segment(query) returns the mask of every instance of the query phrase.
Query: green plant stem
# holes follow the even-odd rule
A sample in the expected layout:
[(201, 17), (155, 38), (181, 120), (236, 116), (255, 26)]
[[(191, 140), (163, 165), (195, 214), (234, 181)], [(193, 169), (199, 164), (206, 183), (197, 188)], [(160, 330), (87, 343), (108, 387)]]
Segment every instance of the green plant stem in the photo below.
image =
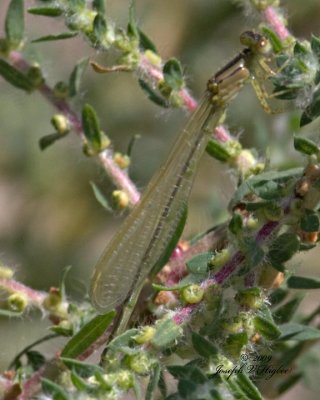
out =
[(9, 365), (8, 369), (14, 368), (15, 365), (20, 358), (31, 349), (36, 346), (40, 344), (60, 336), (57, 334), (49, 334), (35, 341), (26, 347), (17, 354), (14, 358)]

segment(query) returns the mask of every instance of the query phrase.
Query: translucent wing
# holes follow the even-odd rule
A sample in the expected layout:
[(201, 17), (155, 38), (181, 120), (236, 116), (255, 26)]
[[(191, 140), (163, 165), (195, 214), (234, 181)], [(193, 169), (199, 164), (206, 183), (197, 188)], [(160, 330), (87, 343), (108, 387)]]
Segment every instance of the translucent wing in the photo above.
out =
[(145, 279), (154, 265), (161, 256), (179, 221), (184, 207), (188, 199), (193, 180), (195, 169), (207, 143), (205, 128), (213, 113), (207, 92), (201, 103), (179, 135), (166, 161), (158, 172), (149, 183), (140, 202), (133, 210), (105, 250), (102, 256), (96, 265), (91, 285), (91, 299), (95, 307), (101, 312), (106, 312), (120, 304), (128, 297), (137, 283)]

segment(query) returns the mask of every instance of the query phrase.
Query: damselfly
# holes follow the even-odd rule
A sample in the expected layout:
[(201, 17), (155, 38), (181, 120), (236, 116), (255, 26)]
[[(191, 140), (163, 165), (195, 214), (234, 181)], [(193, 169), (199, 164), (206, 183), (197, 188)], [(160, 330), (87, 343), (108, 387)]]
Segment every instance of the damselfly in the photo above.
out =
[(267, 49), (267, 40), (259, 34), (248, 32), (242, 35), (242, 41), (248, 46), (231, 61), (220, 70), (208, 81), (206, 90), (198, 107), (180, 133), (167, 159), (148, 185), (139, 203), (132, 211), (106, 248), (95, 268), (91, 283), (91, 301), (100, 313), (104, 313), (116, 307), (124, 302), (129, 303), (132, 296), (137, 297), (146, 278), (150, 273), (155, 263), (159, 260), (176, 229), (187, 204), (197, 166), (206, 146), (213, 129), (220, 122), (229, 103), (238, 94), (244, 83), (250, 79), (254, 79), (254, 75), (251, 71), (258, 54), (264, 54)]

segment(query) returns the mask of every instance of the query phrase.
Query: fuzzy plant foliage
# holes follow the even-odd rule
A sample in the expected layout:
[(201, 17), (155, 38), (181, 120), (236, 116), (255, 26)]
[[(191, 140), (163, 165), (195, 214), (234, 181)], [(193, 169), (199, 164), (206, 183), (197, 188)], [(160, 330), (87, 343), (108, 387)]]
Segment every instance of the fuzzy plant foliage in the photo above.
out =
[[(206, 152), (227, 167), (237, 178), (238, 184), (228, 206), (229, 219), (189, 241), (181, 241), (186, 212), (175, 230), (153, 273), (148, 296), (143, 295), (131, 322), (121, 334), (112, 334), (121, 319), (120, 310), (114, 310), (99, 316), (85, 294), (82, 302), (74, 302), (66, 292), (63, 278), (60, 286), (43, 292), (28, 287), (14, 279), (12, 268), (0, 266), (0, 287), (5, 294), (0, 313), (4, 318), (22, 318), (32, 308), (39, 309), (51, 322), (50, 333), (21, 350), (0, 377), (0, 391), (2, 399), (47, 399), (62, 400), (119, 399), (123, 398), (180, 400), (241, 399), (258, 400), (271, 395), (276, 398), (306, 378), (310, 370), (307, 365), (307, 356), (320, 338), (316, 320), (320, 312), (320, 307), (303, 314), (296, 312), (305, 294), (320, 288), (320, 279), (291, 272), (288, 262), (298, 253), (304, 254), (317, 245), (319, 239), (320, 157), (319, 137), (309, 138), (298, 129), (314, 122), (320, 115), (320, 38), (313, 36), (304, 40), (296, 39), (287, 28), (287, 22), (277, 0), (239, 0), (231, 5), (254, 13), (256, 22), (254, 30), (264, 37), (269, 46), (267, 57), (252, 64), (253, 74), (250, 79), (264, 110), (273, 112), (269, 99), (300, 114), (296, 135), (292, 138), (294, 149), (302, 155), (294, 167), (278, 169), (269, 165), (266, 155), (257, 156), (257, 151), (244, 148), (237, 136), (231, 134), (225, 125), (218, 125), (212, 131)], [(39, 92), (52, 106), (54, 113), (51, 122), (54, 132), (39, 139), (39, 151), (45, 151), (75, 132), (82, 144), (84, 155), (99, 161), (115, 188), (109, 199), (92, 183), (96, 200), (110, 211), (134, 207), (140, 200), (140, 193), (128, 175), (131, 155), (117, 152), (103, 128), (93, 105), (86, 103), (80, 108), (74, 101), (78, 96), (82, 78), (88, 67), (99, 73), (131, 72), (148, 98), (160, 107), (183, 108), (191, 112), (197, 108), (197, 102), (189, 92), (181, 63), (175, 58), (164, 61), (151, 40), (140, 28), (135, 15), (134, 4), (128, 5), (128, 22), (126, 28), (115, 25), (103, 0), (40, 0), (32, 2), (12, 0), (8, 3), (3, 36), (0, 41), (0, 76), (12, 86), (12, 90), (20, 90), (30, 93)], [(40, 43), (66, 40), (78, 36), (99, 53), (115, 52), (118, 58), (114, 65), (104, 66), (85, 56), (74, 66), (68, 81), (61, 81), (52, 86), (47, 82), (45, 67), (33, 61), (26, 49)], [(49, 34), (27, 41), (28, 32), (24, 23), (26, 12), (35, 16), (58, 19), (66, 28), (59, 34)], [(66, 337), (65, 345), (52, 355), (43, 354), (36, 348), (39, 344), (57, 337)], [(242, 41), (245, 46), (250, 45), (250, 35), (243, 35)]]

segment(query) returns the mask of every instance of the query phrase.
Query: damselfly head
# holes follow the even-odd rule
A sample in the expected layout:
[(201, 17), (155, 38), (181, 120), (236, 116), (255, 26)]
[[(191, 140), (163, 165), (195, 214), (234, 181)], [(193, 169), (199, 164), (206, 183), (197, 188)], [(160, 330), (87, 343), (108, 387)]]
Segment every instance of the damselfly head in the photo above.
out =
[(271, 46), (269, 40), (265, 37), (259, 33), (251, 31), (244, 31), (240, 36), (240, 41), (243, 45), (248, 47), (249, 49), (255, 53), (262, 54), (266, 54), (270, 52), (271, 50)]

